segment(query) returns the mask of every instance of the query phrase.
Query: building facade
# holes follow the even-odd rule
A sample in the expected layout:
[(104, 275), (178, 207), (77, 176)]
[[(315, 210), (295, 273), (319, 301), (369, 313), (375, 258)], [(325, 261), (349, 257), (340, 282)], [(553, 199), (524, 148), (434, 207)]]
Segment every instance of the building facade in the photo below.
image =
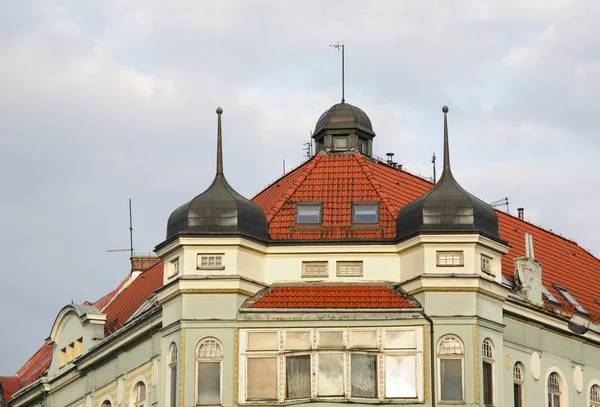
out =
[(372, 156), (373, 127), (366, 113), (354, 106), (341, 102), (320, 116), (313, 135), (317, 154), (249, 200), (237, 193), (225, 178), (221, 142), (222, 109), (218, 108), (216, 177), (208, 189), (174, 211), (168, 219), (166, 239), (155, 247), (157, 258), (134, 258), (134, 269), (115, 290), (93, 303), (66, 306), (56, 317), (45, 343), (14, 377), (0, 379), (0, 385), (12, 384), (7, 405), (56, 407), (289, 405), (311, 402), (327, 407), (341, 403), (372, 404), (494, 406), (600, 406), (600, 285), (600, 261), (575, 243), (494, 208), (464, 190), (451, 172), (447, 109), (443, 107), (444, 171), (436, 185)]

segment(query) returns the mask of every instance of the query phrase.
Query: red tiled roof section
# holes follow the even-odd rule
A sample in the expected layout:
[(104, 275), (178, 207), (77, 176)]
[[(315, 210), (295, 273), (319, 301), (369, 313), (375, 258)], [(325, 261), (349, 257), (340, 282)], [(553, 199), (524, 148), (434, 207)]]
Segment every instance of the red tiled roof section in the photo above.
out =
[(544, 286), (560, 301), (564, 309), (572, 314), (575, 310), (568, 302), (564, 301), (560, 294), (553, 288), (553, 284), (557, 284), (567, 289), (570, 294), (580, 303), (595, 321), (600, 322), (600, 306), (595, 302), (600, 299), (600, 286), (598, 282), (600, 275), (600, 260), (574, 242), (547, 231), (503, 212), (497, 211), (499, 219), (500, 236), (509, 242), (511, 249), (502, 259), (502, 272), (511, 282), (514, 272), (514, 258), (525, 256), (525, 233), (531, 234), (533, 238), (535, 259), (542, 264), (542, 278)]
[(18, 378), (14, 377), (0, 377), (0, 390), (3, 390), (5, 399), (6, 401), (10, 401), (13, 394), (19, 390), (21, 386)]
[(131, 279), (131, 275), (129, 274), (115, 289), (96, 301), (91, 305), (95, 306), (100, 312), (103, 312), (104, 308), (117, 296), (122, 289)]
[(50, 365), (52, 356), (52, 346), (48, 344), (44, 344), (21, 368), (15, 375), (19, 380), (23, 386), (25, 386), (40, 378)]
[(331, 285), (327, 286), (274, 286), (269, 292), (249, 307), (252, 308), (331, 308), (383, 309), (413, 308), (412, 304), (404, 297), (400, 293), (392, 291), (389, 286), (381, 285)]
[[(365, 239), (390, 239), (395, 237), (396, 230), (395, 221), (400, 208), (432, 187), (431, 183), (389, 166), (385, 163), (370, 160), (360, 154), (338, 155), (325, 155), (317, 154), (314, 158), (268, 187), (253, 199), (266, 213), (269, 224), (269, 235), (275, 240)], [(352, 223), (352, 205), (356, 202), (376, 202), (380, 203), (379, 223), (374, 225), (363, 224), (357, 225)], [(322, 203), (322, 223), (318, 225), (295, 225), (296, 206), (297, 202), (315, 202)]]
[(163, 263), (161, 262), (140, 275), (110, 303), (104, 311), (107, 315), (107, 321), (105, 327), (105, 334), (109, 335), (121, 328), (133, 314), (150, 296), (155, 291), (162, 286), (163, 280)]

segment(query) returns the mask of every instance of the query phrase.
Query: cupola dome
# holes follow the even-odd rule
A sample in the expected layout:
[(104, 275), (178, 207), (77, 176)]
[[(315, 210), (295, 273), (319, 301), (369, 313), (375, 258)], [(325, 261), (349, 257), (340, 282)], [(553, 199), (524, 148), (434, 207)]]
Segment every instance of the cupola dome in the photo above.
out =
[(217, 168), (216, 175), (211, 185), (202, 193), (178, 208), (170, 215), (167, 226), (167, 240), (178, 235), (242, 235), (264, 241), (269, 239), (268, 230), (268, 224), (264, 213), (261, 208), (235, 191), (228, 183), (223, 172), (221, 119), (222, 109), (218, 107), (217, 154)]
[(451, 172), (449, 152), (447, 117), (448, 109), (445, 105), (442, 109), (444, 116), (444, 169), (440, 180), (429, 192), (402, 208), (397, 219), (397, 239), (404, 239), (419, 234), (441, 234), (478, 233), (497, 240), (501, 240), (498, 230), (498, 219), (495, 210), (488, 204), (464, 190), (458, 183)]
[(371, 155), (372, 147), (372, 140), (375, 136), (370, 119), (362, 109), (347, 103), (343, 102), (334, 105), (322, 114), (318, 120), (312, 137), (315, 141), (317, 145), (316, 152), (324, 150), (330, 152), (355, 150), (367, 155)]

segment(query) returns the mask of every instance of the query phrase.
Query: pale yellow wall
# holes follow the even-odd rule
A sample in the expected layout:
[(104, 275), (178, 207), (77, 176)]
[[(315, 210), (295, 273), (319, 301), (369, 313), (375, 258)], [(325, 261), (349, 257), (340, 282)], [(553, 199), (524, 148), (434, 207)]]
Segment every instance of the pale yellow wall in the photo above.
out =
[(149, 362), (125, 374), (124, 379), (124, 387), (123, 406), (132, 406), (134, 401), (133, 396), (133, 388), (140, 378), (144, 378), (146, 386), (147, 394), (146, 398), (149, 402), (148, 405), (152, 399), (152, 364)]
[(117, 381), (114, 381), (95, 391), (93, 395), (93, 407), (100, 407), (103, 402), (108, 399), (114, 407), (118, 405), (117, 400)]

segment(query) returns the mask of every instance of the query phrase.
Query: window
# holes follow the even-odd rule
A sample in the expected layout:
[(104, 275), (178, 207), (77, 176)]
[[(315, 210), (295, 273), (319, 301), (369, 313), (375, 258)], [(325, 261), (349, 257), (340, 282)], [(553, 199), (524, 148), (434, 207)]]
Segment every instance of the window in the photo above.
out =
[[(242, 350), (241, 365), (245, 367), (245, 384), (241, 383), (240, 394), (245, 394), (247, 402), (262, 402), (267, 401), (282, 402), (290, 400), (369, 399), (375, 400), (404, 399), (422, 400), (422, 386), (423, 380), (416, 368), (422, 363), (422, 347), (417, 338), (422, 337), (422, 329), (380, 328), (363, 328), (319, 329), (248, 330), (240, 332), (240, 342)], [(283, 394), (277, 392), (278, 387), (284, 389)], [(380, 341), (378, 337), (387, 338)]]
[(363, 275), (363, 262), (337, 262), (337, 276), (358, 277)]
[(203, 254), (198, 254), (198, 269), (215, 269), (220, 270), (224, 269), (222, 259), (222, 254), (209, 254), (211, 255)]
[(561, 306), (559, 301), (554, 296), (545, 286), (542, 286), (542, 292), (543, 294), (548, 300), (551, 304), (557, 307), (559, 307)]
[(333, 149), (336, 150), (348, 150), (349, 148), (349, 137), (347, 136), (334, 136), (333, 139)]
[(175, 276), (175, 275), (179, 274), (179, 268), (180, 264), (179, 261), (179, 257), (177, 257), (177, 258), (171, 261), (170, 264), (168, 276), (171, 277)]
[(112, 405), (110, 401), (108, 400), (106, 400), (102, 402), (101, 407), (112, 407)]
[(562, 392), (561, 389), (561, 383), (560, 378), (557, 373), (553, 372), (555, 373), (551, 373), (548, 379), (548, 407), (561, 407), (561, 396)]
[(494, 377), (493, 370), (494, 356), (493, 345), (490, 339), (484, 339), (482, 346), (482, 359), (483, 381), (483, 391), (484, 403), (487, 407), (494, 404)]
[(133, 397), (134, 401), (134, 406), (137, 407), (145, 407), (146, 405), (145, 400), (146, 402), (146, 386), (143, 382), (139, 381), (136, 385), (135, 384)]
[(74, 343), (69, 344), (66, 349), (67, 353), (67, 363), (73, 361), (74, 357)]
[(590, 390), (590, 407), (599, 407), (600, 405), (600, 386), (596, 385), (593, 385)]
[(170, 347), (169, 354), (169, 407), (176, 407), (177, 405), (176, 401), (177, 397), (177, 378), (178, 372), (177, 365), (178, 357), (176, 344), (172, 343)]
[(463, 369), (464, 353), (462, 341), (456, 336), (449, 335), (442, 338), (438, 345), (438, 377), (440, 392), (440, 401), (463, 401)]
[(59, 357), (59, 367), (63, 367), (66, 363), (66, 348), (64, 348), (60, 350)]
[(221, 377), (223, 354), (221, 343), (213, 338), (208, 338), (201, 341), (198, 345), (196, 354), (197, 368), (197, 388), (196, 405), (221, 405)]
[(302, 277), (328, 277), (328, 262), (302, 262)]
[(514, 407), (523, 407), (523, 392), (524, 370), (522, 363), (515, 363), (513, 370), (513, 377), (514, 385), (513, 383), (514, 395)]
[(437, 266), (447, 267), (462, 266), (464, 265), (463, 255), (462, 251), (441, 251), (437, 253)]
[(481, 257), (481, 270), (486, 273), (491, 274), (492, 274), (491, 265), (492, 258), (489, 257), (482, 254)]
[(301, 224), (320, 224), (322, 216), (322, 203), (313, 204), (303, 203), (298, 203), (296, 207), (296, 223)]
[(358, 150), (360, 153), (365, 154), (367, 153), (366, 148), (365, 142), (361, 140), (358, 140)]
[(578, 312), (582, 314), (588, 315), (587, 311), (583, 308), (573, 296), (568, 292), (566, 288), (563, 287), (556, 284), (553, 285), (553, 286), (561, 296), (571, 304), (577, 311)]
[(76, 358), (82, 355), (82, 344), (83, 338), (79, 338), (75, 343), (75, 358)]
[(379, 203), (353, 203), (352, 208), (352, 222), (358, 224), (373, 224), (378, 223), (379, 219)]

